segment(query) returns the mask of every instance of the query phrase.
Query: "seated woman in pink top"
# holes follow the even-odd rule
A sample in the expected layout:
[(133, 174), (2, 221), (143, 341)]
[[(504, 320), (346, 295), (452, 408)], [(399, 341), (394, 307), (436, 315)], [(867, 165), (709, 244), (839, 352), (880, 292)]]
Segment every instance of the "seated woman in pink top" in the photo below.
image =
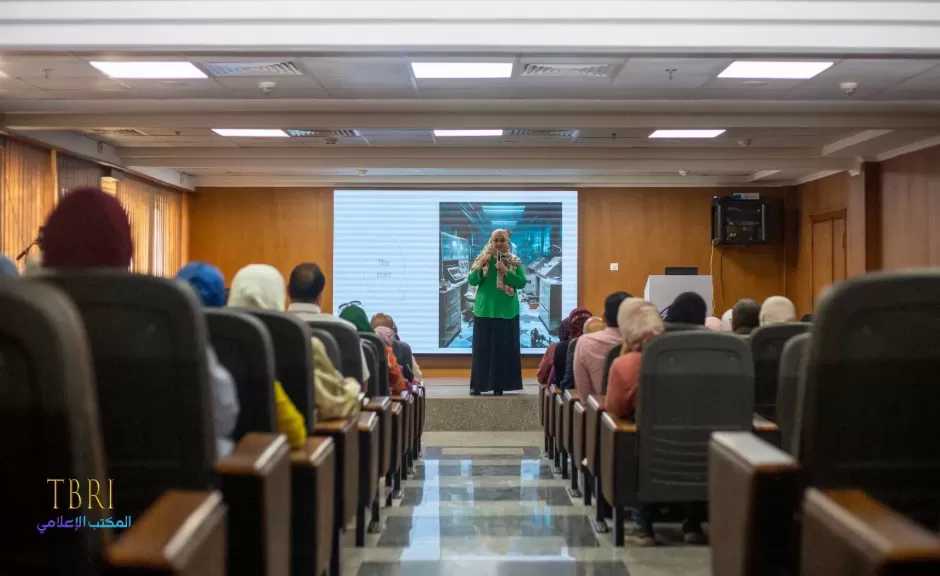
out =
[(654, 305), (640, 298), (627, 298), (620, 304), (617, 316), (619, 329), (623, 339), (621, 355), (615, 359), (610, 368), (606, 401), (606, 410), (616, 417), (633, 419), (639, 385), (642, 347), (646, 342), (664, 332), (664, 323)]

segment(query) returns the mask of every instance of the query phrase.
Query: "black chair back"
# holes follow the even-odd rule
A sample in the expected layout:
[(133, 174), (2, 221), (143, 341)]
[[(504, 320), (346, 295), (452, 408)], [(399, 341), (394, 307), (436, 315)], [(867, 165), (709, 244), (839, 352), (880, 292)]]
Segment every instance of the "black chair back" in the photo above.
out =
[(806, 357), (811, 337), (811, 333), (805, 332), (789, 339), (784, 346), (780, 357), (777, 396), (776, 404), (777, 422), (780, 432), (782, 449), (795, 456), (797, 452), (794, 435), (799, 426), (797, 410), (804, 378)]
[(610, 349), (606, 356), (602, 378), (602, 394), (607, 394), (609, 375), (610, 369), (614, 361), (620, 354), (622, 350), (622, 345), (618, 344)]
[(313, 434), (316, 423), (315, 388), (313, 361), (312, 337), (309, 326), (292, 314), (277, 311), (243, 308), (238, 310), (248, 312), (262, 322), (267, 329), (272, 341), (274, 352), (275, 375), (296, 408), (305, 419), (308, 434)]
[(363, 341), (371, 342), (376, 351), (377, 371), (373, 373), (374, 385), (370, 385), (370, 396), (389, 396), (390, 394), (388, 361), (385, 350), (385, 345), (381, 338), (373, 333), (360, 332), (359, 335)]
[[(579, 336), (571, 339), (568, 345), (567, 350), (565, 370), (564, 374), (560, 378), (560, 383), (559, 387), (562, 389), (574, 389), (573, 364), (574, 355)], [(582, 399), (582, 401), (586, 401), (586, 399)]]
[[(11, 520), (5, 530), (3, 566), (0, 571), (6, 574), (94, 575), (107, 537), (105, 531), (45, 528), (46, 522), (63, 514), (68, 517), (82, 513), (93, 523), (103, 515), (97, 507), (91, 510), (87, 506), (69, 515), (67, 478), (79, 479), (87, 498), (86, 483), (90, 478), (98, 481), (107, 490), (92, 364), (81, 319), (73, 304), (60, 292), (51, 287), (25, 280), (0, 278), (0, 429), (4, 442), (4, 472), (0, 477), (0, 487), (7, 496), (6, 511)], [(120, 492), (123, 482), (116, 485), (115, 514), (125, 514)], [(58, 509), (53, 508), (53, 485), (46, 481), (51, 478), (66, 479), (58, 484)]]
[(805, 396), (802, 407), (800, 458), (811, 484), (824, 488), (855, 486), (901, 509), (922, 508), (927, 501), (936, 513), (940, 496), (940, 417), (936, 414), (940, 399), (940, 273), (935, 271), (888, 274), (873, 274), (836, 285), (820, 304), (807, 359)]
[(362, 368), (362, 349), (359, 336), (355, 328), (346, 323), (335, 320), (312, 320), (306, 322), (310, 327), (324, 330), (333, 336), (339, 347), (341, 358), (341, 363), (334, 366), (346, 377), (351, 377), (364, 386), (364, 376)]
[(707, 500), (707, 467), (708, 445), (711, 434), (718, 431), (746, 431), (752, 429), (753, 411), (753, 364), (748, 346), (742, 339), (733, 335), (703, 330), (694, 330), (660, 335), (644, 347), (637, 413), (639, 440), (639, 497), (642, 502), (691, 502)]
[(757, 328), (750, 335), (750, 343), (752, 355), (755, 365), (755, 411), (762, 416), (773, 421), (777, 422), (777, 414), (776, 403), (781, 354), (784, 346), (789, 339), (805, 332), (811, 327), (808, 323), (794, 323), (773, 324)]
[(376, 349), (374, 343), (370, 341), (361, 341), (362, 350), (370, 371), (370, 376), (365, 383), (364, 390), (369, 398), (377, 395), (378, 385), (378, 374), (379, 368)]
[(233, 438), (237, 442), (248, 432), (276, 433), (277, 424), (273, 384), (275, 372), (273, 344), (266, 328), (260, 320), (246, 313), (230, 309), (208, 309), (205, 311), (211, 344), (220, 362), (230, 373), (237, 387), (240, 408)]
[(705, 327), (702, 325), (677, 322), (664, 322), (664, 330), (666, 333), (690, 331), (698, 331), (705, 330)]
[(333, 335), (323, 329), (311, 327), (311, 332), (314, 337), (320, 340), (323, 345), (332, 364), (337, 370), (342, 371), (342, 358), (339, 346)]

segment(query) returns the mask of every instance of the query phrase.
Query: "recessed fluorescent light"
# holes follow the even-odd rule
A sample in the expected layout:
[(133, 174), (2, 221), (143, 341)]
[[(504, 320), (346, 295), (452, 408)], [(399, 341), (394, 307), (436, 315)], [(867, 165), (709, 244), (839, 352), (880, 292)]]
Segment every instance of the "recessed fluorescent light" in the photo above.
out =
[(503, 129), (480, 129), (458, 130), (453, 130), (443, 129), (445, 130), (434, 129), (434, 136), (439, 137), (497, 137), (503, 135)]
[(649, 138), (714, 138), (724, 133), (726, 129), (682, 129), (678, 130), (670, 129), (664, 130), (656, 130), (649, 135)]
[(809, 79), (814, 77), (832, 66), (834, 62), (822, 61), (734, 61), (719, 74), (718, 78), (765, 79)]
[(231, 137), (253, 137), (260, 138), (283, 137), (290, 137), (287, 133), (280, 129), (232, 129), (216, 128), (211, 130), (220, 136)]
[(91, 65), (111, 78), (128, 79), (182, 79), (207, 78), (207, 75), (191, 63), (184, 61), (90, 61)]
[(513, 63), (509, 62), (412, 62), (411, 64), (415, 78), (420, 79), (429, 79), (433, 78), (444, 79), (477, 78), (508, 78), (512, 76)]

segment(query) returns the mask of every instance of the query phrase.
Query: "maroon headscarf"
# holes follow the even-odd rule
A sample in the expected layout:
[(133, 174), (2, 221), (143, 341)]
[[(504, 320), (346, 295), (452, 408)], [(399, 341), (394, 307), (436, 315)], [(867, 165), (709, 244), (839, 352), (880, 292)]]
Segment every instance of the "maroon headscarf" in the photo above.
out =
[(572, 310), (569, 314), (566, 320), (568, 321), (568, 337), (572, 339), (582, 335), (584, 325), (588, 319), (593, 315), (587, 308), (579, 307)]
[(112, 267), (126, 268), (130, 266), (133, 250), (130, 227), (126, 212), (116, 198), (96, 188), (79, 188), (66, 195), (49, 216), (44, 227), (42, 246), (43, 252), (43, 266), (55, 268)]

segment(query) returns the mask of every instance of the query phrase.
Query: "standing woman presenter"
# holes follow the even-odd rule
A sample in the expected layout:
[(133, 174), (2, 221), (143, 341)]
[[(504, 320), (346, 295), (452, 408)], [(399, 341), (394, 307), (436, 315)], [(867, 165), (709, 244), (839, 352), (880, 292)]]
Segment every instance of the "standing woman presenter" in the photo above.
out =
[(510, 251), (510, 232), (503, 229), (497, 229), (492, 232), (489, 240), (472, 265), (468, 281), (471, 286), (478, 286), (474, 306), (474, 323), (471, 380), (471, 395), (492, 391), (497, 396), (506, 391), (522, 390), (520, 346), (519, 299), (517, 291), (525, 286), (526, 280), (521, 260)]

